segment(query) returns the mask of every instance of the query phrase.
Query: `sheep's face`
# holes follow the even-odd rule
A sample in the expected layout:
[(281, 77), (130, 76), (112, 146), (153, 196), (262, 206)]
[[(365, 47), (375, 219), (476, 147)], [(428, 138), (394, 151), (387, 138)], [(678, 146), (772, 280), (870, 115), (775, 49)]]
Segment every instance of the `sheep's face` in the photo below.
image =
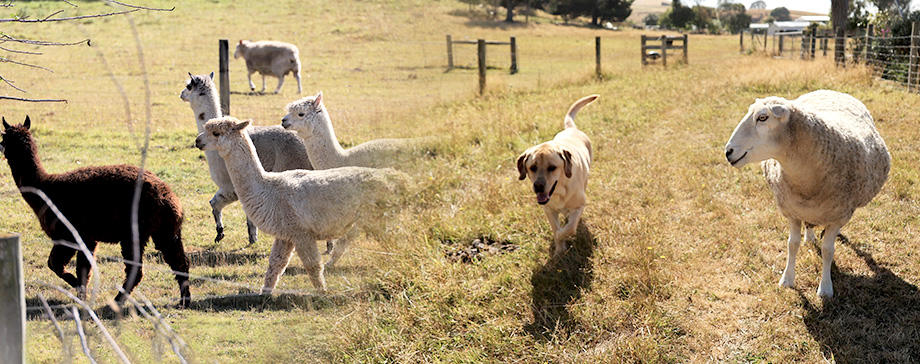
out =
[(787, 124), (791, 111), (788, 100), (776, 96), (763, 99), (759, 99), (749, 107), (749, 111), (737, 126), (725, 147), (725, 155), (729, 163), (736, 168), (740, 168), (749, 163), (757, 162), (776, 157), (780, 147), (779, 142)]
[(237, 59), (243, 55), (244, 50), (248, 45), (249, 41), (245, 40), (240, 40), (235, 49), (234, 55), (234, 59)]
[(533, 147), (524, 152), (517, 160), (517, 165), (520, 181), (528, 177), (533, 182), (533, 190), (536, 195), (537, 203), (543, 205), (548, 203), (554, 192), (559, 181), (564, 178), (571, 178), (572, 174), (572, 157), (570, 152), (566, 150), (552, 147), (546, 143)]
[(250, 124), (250, 120), (240, 121), (232, 117), (223, 117), (209, 120), (204, 126), (205, 131), (199, 134), (195, 142), (195, 147), (204, 151), (226, 151), (231, 149), (236, 143), (244, 129)]
[(193, 75), (189, 72), (189, 78), (184, 89), (180, 93), (180, 99), (181, 99), (194, 105), (198, 105), (210, 101), (210, 95), (214, 90), (213, 77), (214, 73), (212, 71), (209, 75)]
[(297, 132), (302, 138), (308, 138), (314, 135), (315, 132), (319, 130), (318, 124), (324, 122), (324, 113), (326, 112), (322, 102), (323, 98), (322, 91), (316, 95), (303, 98), (293, 102), (287, 106), (287, 115), (283, 117), (281, 125), (286, 129), (293, 130)]

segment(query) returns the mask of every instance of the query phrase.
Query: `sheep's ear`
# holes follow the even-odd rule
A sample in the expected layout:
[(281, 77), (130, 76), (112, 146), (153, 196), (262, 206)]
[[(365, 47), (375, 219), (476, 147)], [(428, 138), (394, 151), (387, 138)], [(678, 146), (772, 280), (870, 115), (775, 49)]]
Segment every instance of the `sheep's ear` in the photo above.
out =
[(779, 104), (771, 106), (770, 111), (774, 117), (780, 120), (785, 120), (789, 116), (790, 112), (789, 108), (785, 105)]
[(313, 102), (315, 110), (317, 111), (321, 110), (322, 103), (323, 99), (323, 95), (322, 91), (319, 91), (317, 95), (315, 97)]
[(239, 43), (237, 44), (243, 44), (243, 40), (239, 40)]
[(213, 80), (214, 73), (213, 71), (209, 74), (209, 78)]
[(188, 71), (189, 78), (193, 78), (193, 75), (189, 72)]
[(237, 131), (245, 129), (248, 125), (249, 126), (251, 120), (245, 120), (239, 122), (231, 128), (233, 129), (231, 130)]
[(27, 130), (30, 129), (30, 123), (31, 125), (30, 119), (31, 118), (27, 115), (23, 124), (23, 125)]
[(571, 153), (567, 150), (563, 150), (560, 154), (564, 162), (564, 171), (565, 175), (568, 179), (572, 177), (572, 157)]
[(5, 117), (0, 117), (1, 120), (2, 118), (2, 124), (4, 128), (5, 129), (9, 129), (11, 126), (6, 122)]
[(521, 154), (517, 160), (517, 167), (519, 174), (519, 180), (524, 180), (526, 177), (525, 161), (527, 156), (526, 152), (525, 154)]

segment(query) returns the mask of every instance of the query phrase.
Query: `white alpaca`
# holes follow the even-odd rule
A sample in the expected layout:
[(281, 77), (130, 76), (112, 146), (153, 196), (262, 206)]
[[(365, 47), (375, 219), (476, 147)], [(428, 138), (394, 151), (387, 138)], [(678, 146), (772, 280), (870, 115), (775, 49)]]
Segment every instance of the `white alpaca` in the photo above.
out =
[(253, 73), (258, 72), (262, 75), (262, 88), (261, 92), (265, 92), (265, 75), (269, 74), (278, 78), (279, 82), (274, 93), (278, 94), (284, 82), (284, 77), (288, 72), (292, 73), (298, 84), (298, 94), (302, 92), (300, 75), (301, 67), (298, 48), (292, 44), (274, 41), (259, 41), (253, 42), (246, 40), (240, 40), (233, 55), (235, 59), (243, 57), (246, 62), (250, 89), (254, 92), (255, 86), (250, 78)]
[[(267, 171), (280, 171), (294, 169), (312, 169), (305, 147), (301, 139), (291, 132), (277, 126), (266, 127), (258, 126), (248, 129), (262, 165)], [(212, 80), (213, 72), (208, 76), (188, 74), (190, 78), (179, 97), (189, 103), (194, 113), (199, 134), (204, 131), (204, 124), (208, 119), (223, 117), (219, 104), (218, 92)], [(215, 243), (223, 239), (222, 208), (238, 199), (223, 159), (216, 151), (206, 151), (205, 155), (208, 163), (211, 179), (218, 186), (218, 190), (210, 201), (217, 232)], [(257, 227), (247, 218), (249, 240), (250, 244), (257, 241)]]
[(232, 117), (224, 117), (207, 121), (204, 132), (196, 138), (196, 146), (203, 150), (217, 151), (224, 159), (242, 205), (247, 214), (259, 228), (276, 237), (270, 256), (262, 293), (270, 294), (287, 265), (293, 250), (297, 251), (316, 289), (324, 291), (326, 287), (316, 241), (338, 238), (327, 267), (331, 267), (344, 252), (350, 241), (361, 231), (373, 233), (380, 230), (382, 213), (380, 206), (393, 199), (402, 186), (402, 174), (391, 169), (348, 167), (317, 171), (295, 170), (279, 172), (266, 172), (257, 159), (252, 141), (245, 130), (250, 121), (240, 121)]
[(793, 287), (795, 275), (795, 258), (800, 245), (802, 224), (806, 224), (806, 240), (814, 241), (813, 225), (826, 226), (821, 248), (823, 264), (822, 276), (816, 293), (822, 297), (833, 297), (831, 274), (835, 241), (841, 227), (849, 221), (855, 209), (865, 205), (878, 193), (887, 179), (890, 166), (890, 156), (867, 108), (858, 100), (846, 94), (825, 90), (805, 94), (794, 100), (772, 97), (756, 100), (735, 130), (726, 146), (726, 157), (733, 166), (740, 168), (748, 163), (762, 161), (762, 168), (781, 212), (789, 221), (790, 232), (787, 261), (780, 285), (786, 287)]
[(323, 95), (321, 91), (315, 96), (309, 96), (290, 103), (286, 108), (288, 113), (282, 120), (282, 128), (294, 130), (304, 140), (312, 165), (317, 169), (324, 169), (348, 166), (377, 167), (386, 167), (393, 166), (412, 149), (417, 140), (411, 139), (378, 139), (366, 142), (346, 150), (338, 142), (327, 111), (323, 103)]

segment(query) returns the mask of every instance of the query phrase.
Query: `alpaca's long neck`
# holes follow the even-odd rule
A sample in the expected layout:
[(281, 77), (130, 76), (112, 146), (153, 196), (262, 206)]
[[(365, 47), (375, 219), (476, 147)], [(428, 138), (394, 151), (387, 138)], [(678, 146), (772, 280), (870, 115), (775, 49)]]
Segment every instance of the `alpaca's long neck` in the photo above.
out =
[(236, 143), (226, 150), (220, 150), (219, 154), (224, 160), (235, 190), (241, 200), (249, 198), (258, 188), (264, 180), (265, 171), (260, 162), (251, 139), (245, 130), (240, 132), (243, 136)]
[(321, 169), (325, 169), (345, 166), (348, 153), (339, 143), (337, 139), (330, 119), (325, 109), (320, 113), (321, 120), (313, 130), (313, 134), (305, 137), (305, 142), (309, 158), (314, 166)]
[(30, 138), (29, 143), (24, 149), (22, 154), (9, 159), (10, 170), (17, 187), (28, 186), (38, 187), (41, 183), (48, 175), (39, 159), (34, 139)]
[(202, 102), (191, 105), (195, 115), (197, 128), (199, 133), (204, 132), (204, 124), (210, 119), (222, 117), (222, 111), (220, 107), (220, 104), (216, 89), (211, 89), (207, 99)]

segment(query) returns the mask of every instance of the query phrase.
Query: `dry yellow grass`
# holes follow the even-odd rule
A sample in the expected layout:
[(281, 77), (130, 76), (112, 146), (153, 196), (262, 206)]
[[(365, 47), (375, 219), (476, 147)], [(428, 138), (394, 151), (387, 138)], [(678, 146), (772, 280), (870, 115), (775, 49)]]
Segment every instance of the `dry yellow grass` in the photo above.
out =
[[(808, 62), (739, 55), (735, 37), (690, 36), (690, 66), (639, 66), (638, 32), (610, 32), (549, 24), (546, 18), (510, 27), (464, 16), (467, 6), (456, 1), (386, 1), (308, 2), (281, 1), (271, 5), (230, 2), (178, 2), (176, 11), (135, 16), (144, 43), (153, 95), (154, 135), (149, 167), (174, 187), (187, 211), (185, 242), (195, 259), (194, 274), (258, 287), (266, 263), (270, 237), (245, 250), (245, 230), (238, 204), (226, 210), (227, 240), (215, 247), (208, 200), (213, 191), (201, 153), (190, 148), (195, 132), (189, 107), (177, 98), (188, 72), (205, 73), (216, 69), (217, 38), (285, 39), (301, 46), (306, 94), (323, 89), (339, 137), (348, 144), (383, 136), (441, 135), (435, 154), (407, 168), (416, 177), (414, 202), (397, 216), (400, 228), (385, 242), (360, 241), (329, 276), (329, 296), (289, 295), (266, 301), (226, 296), (250, 290), (197, 278), (193, 284), (194, 310), (175, 310), (164, 305), (176, 295), (173, 281), (153, 258), (138, 291), (156, 301), (199, 361), (494, 362), (812, 362), (909, 361), (918, 356), (920, 262), (914, 249), (920, 134), (911, 115), (920, 98), (880, 83), (860, 68), (836, 69), (826, 60)], [(793, 97), (822, 87), (848, 92), (867, 103), (893, 155), (892, 176), (880, 195), (842, 229), (849, 242), (838, 246), (834, 278), (836, 299), (821, 303), (814, 295), (821, 263), (813, 246), (801, 249), (795, 291), (777, 287), (785, 257), (786, 228), (756, 167), (734, 170), (724, 161), (722, 147), (752, 99), (769, 95)], [(116, 92), (90, 49), (59, 49), (39, 59), (57, 72), (52, 75), (7, 66), (2, 73), (36, 96), (62, 96), (72, 101), (66, 105), (3, 103), (6, 119), (17, 122), (26, 113), (32, 115), (46, 168), (61, 172), (79, 164), (136, 163), (138, 156)], [(574, 100), (594, 92), (602, 98), (579, 114), (577, 124), (593, 138), (596, 156), (588, 189), (590, 199), (574, 249), (560, 262), (548, 262), (549, 228), (526, 183), (517, 180), (513, 159), (528, 146), (550, 138), (561, 127), (564, 110)], [(135, 116), (142, 115), (142, 83), (126, 21), (118, 18), (79, 25), (11, 27), (18, 35), (35, 28), (35, 38), (59, 38), (89, 32), (129, 91)], [(501, 70), (489, 70), (489, 94), (476, 98), (475, 70), (443, 71), (444, 33), (473, 39), (519, 37), (521, 74), (510, 76)], [(4, 162), (0, 167), (0, 230), (23, 233), (26, 277), (61, 284), (43, 265), (50, 245), (19, 196)], [(280, 95), (232, 95), (231, 107), (237, 117), (252, 117), (261, 125), (276, 124), (286, 103), (298, 97), (289, 81)], [(466, 242), (483, 235), (516, 243), (521, 249), (470, 264), (453, 264), (443, 257), (451, 242)], [(135, 316), (120, 321), (117, 337), (137, 361), (174, 360), (153, 350), (150, 326)], [(62, 353), (49, 322), (30, 320), (29, 355), (35, 362), (55, 362)], [(310, 291), (310, 285), (296, 258), (279, 288)], [(593, 80), (593, 36), (604, 36), (605, 80)], [(102, 263), (106, 298), (121, 278), (121, 264)], [(245, 92), (244, 64), (231, 63), (232, 91)], [(94, 330), (91, 345), (102, 359), (115, 359)], [(506, 67), (503, 51), (490, 47), (490, 65)], [(459, 62), (473, 64), (472, 49), (457, 51)], [(104, 246), (99, 256), (118, 256), (117, 247)], [(35, 2), (27, 6), (49, 9), (53, 4)], [(29, 303), (35, 303), (35, 288), (28, 289)]]

